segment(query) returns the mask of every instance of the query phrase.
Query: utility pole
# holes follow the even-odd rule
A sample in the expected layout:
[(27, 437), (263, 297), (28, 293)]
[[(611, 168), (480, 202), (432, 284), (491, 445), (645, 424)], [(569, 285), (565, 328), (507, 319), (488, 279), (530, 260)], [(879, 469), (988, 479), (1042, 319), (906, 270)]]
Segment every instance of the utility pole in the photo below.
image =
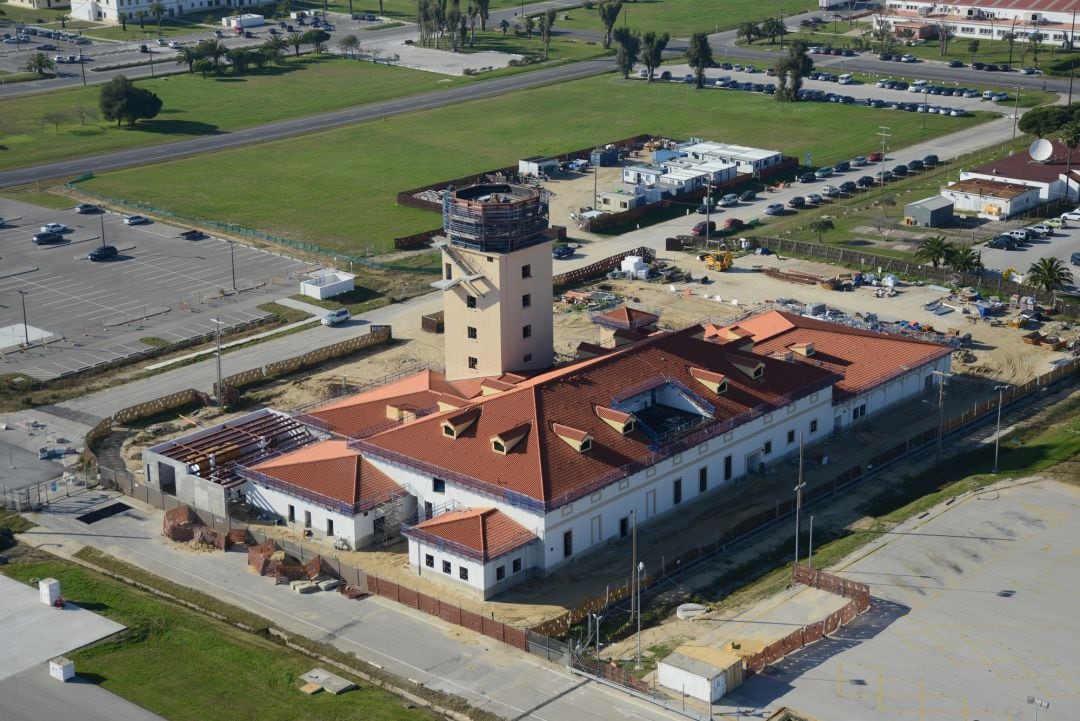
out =
[(631, 567), (632, 571), (631, 588), (631, 620), (633, 620), (636, 607), (635, 605), (636, 593), (635, 589), (637, 562), (637, 542), (636, 533), (637, 529), (636, 518), (636, 509), (631, 509), (632, 521), (632, 562)]
[(810, 521), (809, 550), (808, 551), (808, 567), (812, 568), (813, 529), (814, 516), (811, 514)]
[(934, 370), (931, 374), (939, 376), (938, 402), (939, 416), (939, 420), (936, 457), (939, 462), (941, 460), (943, 439), (944, 407), (944, 397), (945, 379), (952, 376), (953, 374), (938, 370)]
[(889, 134), (890, 126), (879, 126), (879, 132), (877, 133), (881, 138), (881, 156), (880, 183), (883, 188), (885, 184), (884, 176), (885, 168), (885, 158), (887, 146), (887, 139), (892, 136)]
[(710, 238), (711, 212), (711, 207), (712, 203), (711, 196), (712, 184), (711, 179), (707, 182), (706, 207), (706, 216), (705, 237), (706, 243), (705, 248), (708, 252)]
[(795, 550), (794, 565), (798, 565), (799, 553), (800, 519), (801, 507), (801, 496), (802, 490), (805, 486), (803, 478), (803, 434), (800, 430), (799, 461), (798, 480), (795, 488), (796, 496)]
[(79, 59), (80, 67), (82, 78), (82, 84), (84, 87), (88, 84), (86, 82), (85, 69), (85, 59), (81, 51), (81, 47), (80, 45)]
[(224, 403), (222, 381), (222, 371), (221, 348), (220, 340), (222, 321), (218, 318), (212, 318), (211, 321), (215, 324), (216, 366), (217, 383), (215, 396), (219, 407), (224, 407)]
[(1016, 94), (1014, 107), (1012, 139), (1015, 141), (1019, 114), (1018, 113), (1018, 107), (1020, 96), (1020, 87), (1019, 84), (1016, 88)]
[(235, 261), (234, 245), (234, 241), (229, 240), (230, 254), (231, 267), (232, 281), (232, 288), (234, 292), (237, 290), (236, 282)]
[(28, 329), (27, 320), (25, 297), (28, 293), (28, 291), (18, 290), (20, 295), (22, 306), (22, 312), (24, 331), (24, 337), (25, 345), (29, 347)]
[(641, 601), (640, 597), (641, 591), (641, 587), (645, 569), (645, 563), (640, 561), (635, 571), (637, 583), (637, 651), (635, 670), (641, 670)]
[(101, 232), (101, 244), (104, 249), (106, 244), (105, 239), (105, 232), (104, 219), (105, 211), (101, 210), (99, 213), (99, 217)]
[(1009, 387), (1008, 385), (998, 385), (993, 389), (998, 391), (999, 397), (997, 412), (997, 417), (995, 439), (994, 461), (991, 473), (997, 474), (999, 467), (999, 452), (1001, 425), (1001, 420), (1003, 400), (1003, 391)]

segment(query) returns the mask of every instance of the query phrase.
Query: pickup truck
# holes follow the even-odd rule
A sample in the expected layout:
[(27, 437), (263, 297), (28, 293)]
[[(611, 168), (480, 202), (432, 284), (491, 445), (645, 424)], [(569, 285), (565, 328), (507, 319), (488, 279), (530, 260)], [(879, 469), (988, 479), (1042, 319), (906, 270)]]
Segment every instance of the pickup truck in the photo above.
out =
[(190, 230), (185, 230), (180, 233), (180, 237), (186, 240), (196, 240), (201, 239), (205, 237), (204, 233), (199, 230), (194, 229)]

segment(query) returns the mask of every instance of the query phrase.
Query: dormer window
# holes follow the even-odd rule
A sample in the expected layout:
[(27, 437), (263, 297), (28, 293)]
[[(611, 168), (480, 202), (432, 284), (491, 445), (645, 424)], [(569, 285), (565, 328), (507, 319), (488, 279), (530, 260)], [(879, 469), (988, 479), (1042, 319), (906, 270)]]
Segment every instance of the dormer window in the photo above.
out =
[(527, 436), (528, 432), (531, 427), (530, 423), (526, 422), (508, 430), (491, 437), (490, 441), (492, 445), (493, 452), (502, 455), (506, 455), (522, 440)]
[(591, 445), (592, 441), (591, 437), (587, 437), (580, 443), (580, 452), (585, 453), (591, 450)]
[(456, 433), (454, 428), (452, 425), (444, 423), (442, 427), (444, 435), (452, 438), (456, 437)]
[(457, 438), (474, 423), (479, 416), (480, 411), (479, 408), (473, 407), (458, 413), (443, 420), (441, 424), (443, 435), (450, 438)]
[(634, 431), (636, 419), (633, 414), (612, 408), (598, 405), (595, 409), (596, 414), (610, 426), (624, 436)]
[(753, 374), (753, 378), (758, 379), (762, 378), (764, 375), (764, 365), (760, 365), (754, 369)]
[(580, 453), (584, 453), (591, 450), (592, 440), (592, 436), (585, 431), (567, 426), (557, 423), (552, 423), (552, 429), (556, 435), (570, 446)]
[(725, 393), (727, 389), (727, 378), (723, 374), (699, 368), (692, 367), (689, 371), (691, 376), (700, 383), (714, 393), (719, 394)]
[(505, 455), (506, 451), (506, 446), (501, 441), (496, 439), (492, 441), (493, 450), (497, 453)]

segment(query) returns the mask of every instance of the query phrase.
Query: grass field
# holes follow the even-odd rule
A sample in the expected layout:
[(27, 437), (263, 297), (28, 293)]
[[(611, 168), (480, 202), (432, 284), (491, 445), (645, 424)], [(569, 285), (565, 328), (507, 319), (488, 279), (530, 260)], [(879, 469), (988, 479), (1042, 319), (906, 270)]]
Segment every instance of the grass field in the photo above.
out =
[[(674, 37), (687, 37), (694, 32), (703, 31), (712, 33), (735, 28), (744, 21), (760, 21), (783, 12), (787, 16), (816, 9), (816, 3), (806, 0), (725, 0), (722, 4), (709, 0), (644, 0), (639, 2), (624, 2), (617, 23), (642, 31), (667, 32)], [(602, 31), (603, 27), (596, 9), (575, 8), (569, 11), (570, 20), (563, 20), (561, 11), (555, 27)]]
[(12, 4), (4, 0), (0, 0), (0, 23), (6, 24), (23, 23), (46, 23), (58, 21), (61, 15), (68, 14), (69, 9), (43, 9), (39, 10)]
[[(684, 138), (694, 136), (780, 149), (801, 158), (810, 149), (816, 162), (834, 162), (867, 152), (875, 144), (881, 111), (830, 104), (778, 104), (767, 96), (701, 91), (679, 84), (652, 84), (606, 75), (354, 126), (277, 143), (107, 174), (86, 182), (86, 189), (112, 198), (133, 198), (186, 215), (236, 223), (345, 252), (374, 243), (388, 249), (390, 239), (439, 226), (438, 215), (395, 205), (397, 191), (510, 164), (523, 156), (555, 154), (644, 132)], [(896, 148), (982, 122), (982, 118), (923, 117), (905, 113), (888, 115)], [(205, 193), (206, 185), (229, 189), (228, 193)]]
[(366, 719), (386, 721), (420, 721), (436, 718), (425, 711), (407, 708), (401, 699), (369, 686), (338, 696), (324, 693), (309, 697), (298, 692), (298, 676), (318, 665), (316, 661), (263, 639), (129, 587), (71, 563), (47, 558), (14, 563), (4, 568), (4, 574), (25, 582), (49, 576), (62, 581), (65, 598), (129, 627), (116, 639), (70, 654), (77, 665), (80, 676), (172, 721), (199, 721), (226, 715), (231, 718), (257, 718), (261, 721), (343, 721)]

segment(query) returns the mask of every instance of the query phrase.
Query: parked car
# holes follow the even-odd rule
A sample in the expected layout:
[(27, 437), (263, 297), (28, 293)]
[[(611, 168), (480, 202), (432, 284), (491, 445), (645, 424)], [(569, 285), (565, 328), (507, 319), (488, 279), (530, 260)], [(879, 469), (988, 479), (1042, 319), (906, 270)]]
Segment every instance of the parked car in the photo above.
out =
[(948, 64), (948, 68), (960, 68), (966, 66), (963, 62), (959, 60), (951, 60)]
[(88, 259), (93, 262), (99, 262), (111, 259), (118, 256), (118, 251), (116, 247), (107, 245), (103, 245), (96, 248), (88, 254)]
[(182, 46), (179, 42), (174, 40), (168, 43), (168, 47), (174, 49), (178, 49)]
[(731, 207), (737, 205), (739, 201), (739, 196), (736, 194), (726, 194), (720, 199), (719, 204), (722, 207)]
[(1029, 229), (1042, 237), (1046, 237), (1052, 235), (1053, 229), (1047, 224), (1042, 223), (1031, 226)]
[(867, 161), (871, 163), (876, 163), (882, 161), (884, 156), (881, 152), (873, 152), (867, 156)]
[(857, 156), (850, 162), (851, 167), (864, 167), (867, 163), (867, 158), (863, 156)]
[(727, 230), (739, 229), (744, 227), (745, 223), (741, 219), (732, 217), (725, 220), (723, 224), (723, 228)]
[(816, 178), (823, 179), (830, 177), (834, 174), (834, 168), (827, 166), (817, 169), (814, 174)]
[(1006, 235), (1007, 235), (1013, 239), (1019, 244), (1026, 242), (1032, 239), (1033, 234), (1027, 229), (1019, 228), (1007, 231)]
[(784, 211), (784, 206), (778, 203), (774, 203), (766, 206), (764, 210), (764, 214), (772, 216), (777, 215), (781, 215)]
[(750, 202), (756, 200), (756, 191), (752, 190), (746, 190), (739, 195), (740, 201), (745, 202)]
[(161, 37), (157, 37), (156, 40), (157, 45), (162, 46), (167, 46), (168, 42), (165, 38)]
[(127, 225), (139, 225), (149, 223), (149, 219), (143, 216), (139, 215), (129, 215), (123, 217), (123, 223)]
[(1060, 216), (1060, 220), (1075, 221), (1080, 221), (1080, 208), (1078, 208), (1073, 210), (1064, 212)]
[[(1058, 229), (1063, 227), (1063, 222), (1061, 218), (1055, 217), (1051, 217), (1044, 221), (1044, 224), (1048, 226), (1052, 229)], [(0, 219), (0, 226), (2, 226), (2, 219)]]
[(885, 170), (877, 177), (877, 181), (883, 184), (888, 182), (894, 179), (894, 175), (890, 170)]
[(47, 232), (62, 233), (70, 232), (71, 229), (65, 225), (60, 223), (46, 223), (40, 227), (40, 232), (45, 233)]
[(876, 181), (874, 177), (866, 175), (860, 177), (856, 182), (859, 187), (865, 188), (872, 187)]
[(147, 44), (141, 44), (139, 47), (139, 52), (142, 53), (150, 53), (151, 51)]
[(323, 317), (320, 322), (322, 326), (334, 326), (349, 321), (351, 317), (348, 308), (340, 308), (330, 312)]
[(1012, 250), (1016, 248), (1016, 242), (1010, 236), (997, 236), (986, 243), (986, 247), (992, 249)]
[(840, 192), (838, 187), (831, 185), (825, 185), (822, 189), (822, 194), (827, 197), (831, 198), (839, 196)]
[(904, 164), (896, 165), (892, 170), (892, 174), (898, 177), (905, 177), (909, 174), (909, 170), (908, 166)]
[(905, 54), (901, 56), (901, 61), (907, 63), (912, 63), (917, 62), (917, 57), (913, 55), (909, 54)]
[(833, 170), (838, 173), (841, 173), (849, 171), (851, 167), (851, 163), (848, 161), (842, 161), (833, 166)]
[(707, 214), (715, 211), (715, 207), (707, 202), (703, 202), (695, 211), (699, 214)]
[(565, 259), (574, 255), (574, 248), (566, 244), (558, 245), (553, 246), (552, 255), (554, 259)]
[(716, 229), (716, 222), (711, 220), (709, 221), (701, 221), (694, 225), (690, 232), (691, 235), (695, 237), (703, 236), (707, 233), (713, 233)]
[(816, 182), (817, 178), (815, 173), (805, 173), (800, 175), (798, 179), (800, 183), (811, 183)]
[(101, 208), (95, 205), (86, 203), (81, 203), (74, 208), (77, 214), (92, 214), (101, 212)]
[(34, 234), (32, 238), (33, 243), (39, 245), (63, 242), (64, 236), (57, 232), (39, 232), (41, 233)]
[(189, 240), (198, 240), (204, 238), (205, 234), (201, 230), (195, 229), (191, 229), (189, 230), (181, 231), (179, 235), (182, 239)]
[(928, 168), (935, 167), (939, 162), (938, 156), (933, 154), (929, 154), (922, 159), (923, 164)]
[(46, 43), (44, 44), (40, 44), (35, 47), (36, 50), (46, 52), (51, 51), (55, 51), (57, 48), (56, 44)]
[(806, 196), (806, 202), (812, 204), (816, 205), (820, 205), (823, 201), (823, 197), (819, 194), (815, 193), (811, 193)]
[(912, 172), (920, 172), (925, 169), (925, 165), (923, 161), (916, 159), (908, 162), (907, 165), (908, 169)]
[(844, 194), (854, 194), (857, 190), (857, 183), (854, 181), (844, 181), (839, 187), (840, 192)]
[(802, 196), (793, 196), (788, 202), (788, 206), (794, 209), (803, 209), (806, 205), (806, 199)]
[(972, 69), (978, 70), (982, 70), (985, 66), (985, 64), (977, 61), (978, 62), (973, 62), (971, 65)]

